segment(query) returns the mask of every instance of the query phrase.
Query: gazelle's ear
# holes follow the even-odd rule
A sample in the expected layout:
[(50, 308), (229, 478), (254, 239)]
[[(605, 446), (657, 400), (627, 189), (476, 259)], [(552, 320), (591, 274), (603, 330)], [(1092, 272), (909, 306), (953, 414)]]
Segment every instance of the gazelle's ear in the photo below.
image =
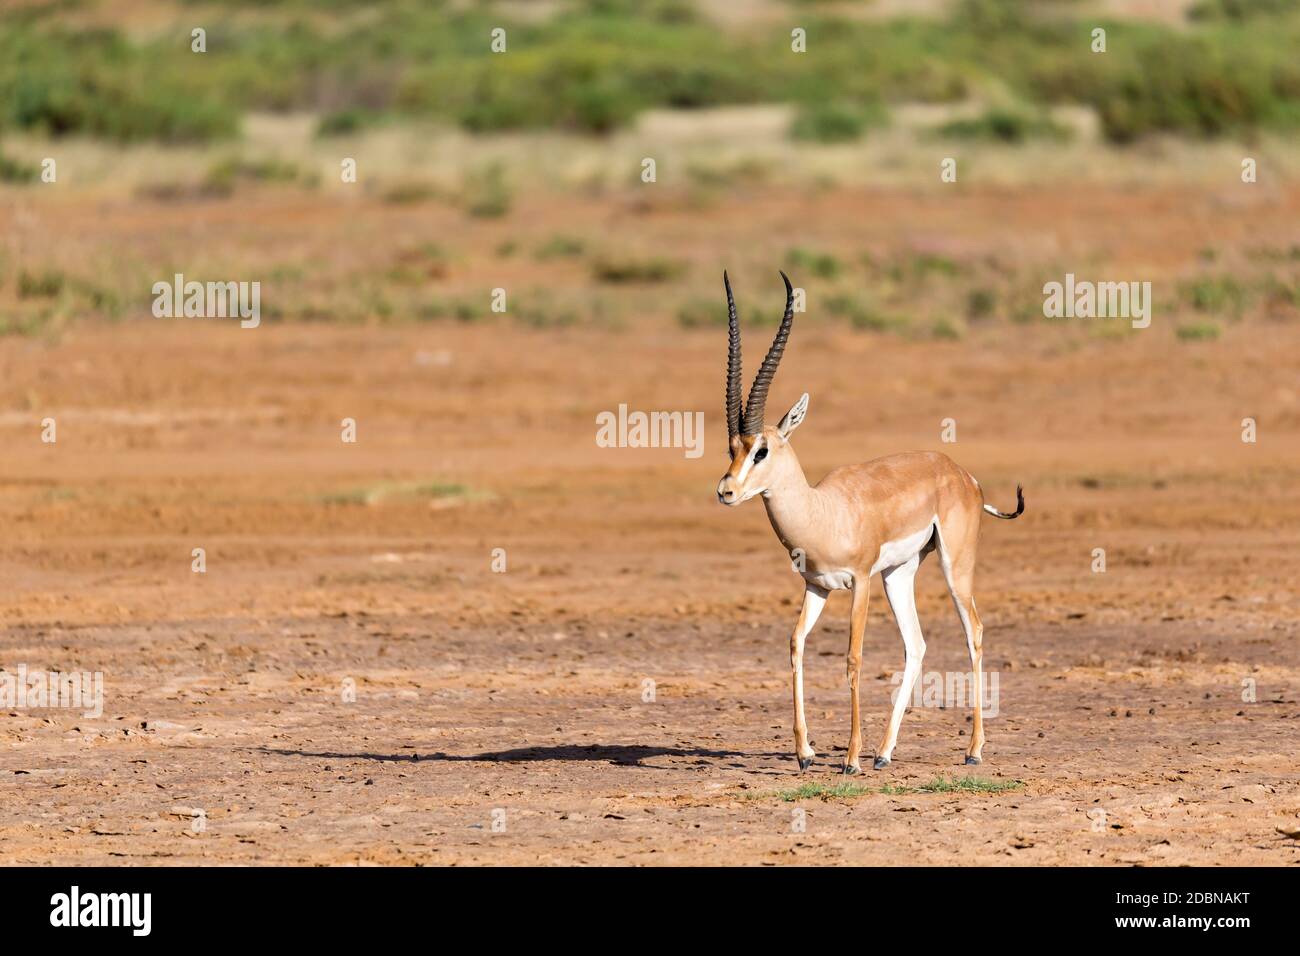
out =
[(778, 424), (777, 429), (782, 438), (787, 438), (803, 421), (807, 411), (809, 400), (809, 393), (804, 393), (800, 398), (790, 409)]

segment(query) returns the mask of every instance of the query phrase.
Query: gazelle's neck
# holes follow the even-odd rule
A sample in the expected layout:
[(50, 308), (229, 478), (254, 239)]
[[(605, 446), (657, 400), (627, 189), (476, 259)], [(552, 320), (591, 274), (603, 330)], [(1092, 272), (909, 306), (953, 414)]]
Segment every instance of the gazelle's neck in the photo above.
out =
[(787, 445), (778, 457), (779, 467), (762, 496), (772, 527), (787, 549), (804, 547), (821, 522), (824, 505), (821, 494), (809, 484), (792, 447)]

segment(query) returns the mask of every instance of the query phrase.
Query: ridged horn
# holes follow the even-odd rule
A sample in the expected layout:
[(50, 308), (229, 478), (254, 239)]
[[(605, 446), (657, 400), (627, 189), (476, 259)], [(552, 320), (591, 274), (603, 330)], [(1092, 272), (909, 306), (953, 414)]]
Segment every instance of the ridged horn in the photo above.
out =
[(742, 373), (740, 333), (736, 308), (728, 276), (724, 270), (724, 284), (726, 291), (728, 306), (729, 333), (727, 378), (726, 385), (726, 407), (728, 431), (728, 446), (739, 435), (742, 410)]
[(787, 294), (785, 313), (772, 343), (756, 375), (748, 396), (742, 422), (741, 433), (745, 435), (757, 435), (763, 430), (765, 405), (769, 388), (782, 356), (790, 331), (794, 312), (793, 305), (793, 289), (789, 279), (782, 270), (781, 275), (785, 283)]

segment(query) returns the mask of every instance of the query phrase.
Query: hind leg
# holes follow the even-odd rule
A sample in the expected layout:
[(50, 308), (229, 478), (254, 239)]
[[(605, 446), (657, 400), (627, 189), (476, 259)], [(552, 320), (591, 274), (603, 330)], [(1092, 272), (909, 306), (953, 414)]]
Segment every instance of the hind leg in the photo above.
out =
[(941, 528), (940, 553), (945, 578), (966, 638), (973, 676), (974, 694), (971, 740), (965, 760), (965, 764), (979, 764), (982, 760), (982, 748), (984, 744), (983, 718), (984, 690), (982, 670), (982, 637), (983, 629), (972, 592), (975, 558), (976, 533), (954, 534), (955, 544)]
[(984, 744), (984, 733), (982, 723), (984, 699), (984, 689), (982, 669), (982, 625), (968, 586), (964, 588), (960, 585), (953, 589), (953, 599), (967, 636), (968, 649), (972, 668), (975, 697), (973, 711), (971, 741), (965, 761), (966, 765), (982, 763), (982, 748)]

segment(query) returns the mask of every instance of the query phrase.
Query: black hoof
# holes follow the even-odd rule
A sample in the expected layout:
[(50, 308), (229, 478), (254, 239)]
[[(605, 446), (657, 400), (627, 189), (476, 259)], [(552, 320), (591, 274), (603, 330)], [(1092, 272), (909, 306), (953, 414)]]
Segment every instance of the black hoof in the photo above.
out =
[(877, 770), (886, 769), (890, 764), (889, 758), (879, 757), (874, 760), (873, 769)]
[(848, 764), (843, 767), (843, 775), (850, 776), (861, 774), (861, 768), (857, 765)]
[(965, 765), (978, 765), (982, 763), (982, 758), (974, 755), (967, 755), (965, 759)]
[(798, 761), (800, 771), (804, 771), (808, 769), (812, 762), (813, 758), (809, 757), (805, 758), (801, 757)]

